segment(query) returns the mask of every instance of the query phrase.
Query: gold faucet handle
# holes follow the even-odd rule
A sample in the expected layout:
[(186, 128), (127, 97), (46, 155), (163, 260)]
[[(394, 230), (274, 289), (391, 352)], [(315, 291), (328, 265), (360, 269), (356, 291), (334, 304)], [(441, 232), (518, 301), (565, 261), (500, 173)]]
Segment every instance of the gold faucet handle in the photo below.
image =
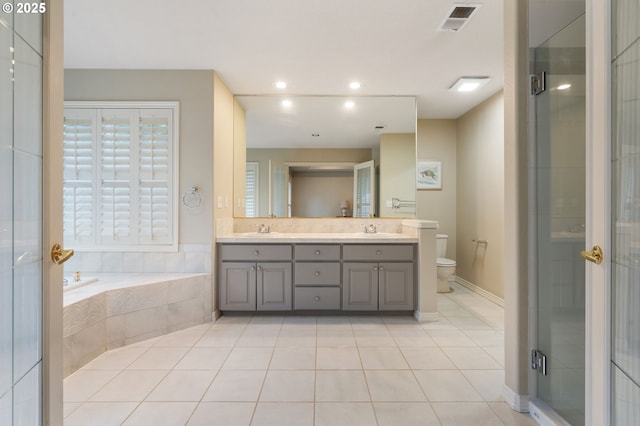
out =
[(74, 255), (74, 250), (70, 249), (66, 250), (62, 249), (61, 245), (57, 243), (53, 245), (51, 252), (51, 258), (54, 263), (58, 265), (61, 265)]

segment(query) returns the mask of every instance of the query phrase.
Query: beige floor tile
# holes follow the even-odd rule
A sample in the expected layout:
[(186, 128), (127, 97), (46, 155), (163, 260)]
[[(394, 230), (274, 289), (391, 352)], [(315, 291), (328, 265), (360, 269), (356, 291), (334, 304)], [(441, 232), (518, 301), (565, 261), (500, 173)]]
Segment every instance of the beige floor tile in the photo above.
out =
[(465, 330), (465, 334), (469, 337), (479, 346), (504, 347), (504, 334), (501, 333), (495, 330)]
[(76, 409), (80, 407), (83, 403), (79, 402), (66, 402), (64, 403), (63, 404), (63, 417), (65, 418), (72, 414)]
[(521, 413), (517, 412), (509, 407), (506, 403), (502, 402), (489, 402), (488, 405), (504, 423), (505, 425), (512, 426), (536, 426), (539, 424), (527, 413)]
[(318, 326), (316, 339), (318, 347), (356, 347), (356, 341), (350, 324), (347, 326), (337, 326), (333, 325), (329, 326)]
[(316, 372), (316, 382), (315, 399), (319, 402), (347, 402), (370, 401), (370, 395), (363, 370), (320, 370)]
[(275, 347), (269, 368), (272, 370), (310, 370), (315, 369), (316, 357), (316, 348), (296, 347)]
[(404, 370), (366, 370), (365, 373), (371, 397), (373, 401), (380, 402), (405, 401), (405, 402), (416, 401), (426, 401), (425, 396), (416, 379), (412, 371)]
[(188, 423), (188, 426), (211, 426), (215, 424), (227, 426), (245, 426), (249, 425), (253, 414), (256, 402), (201, 402), (195, 410)]
[(361, 369), (362, 366), (357, 348), (344, 347), (319, 347), (317, 350), (317, 354), (316, 369)]
[(498, 370), (461, 370), (462, 373), (471, 384), (481, 395), (484, 401), (504, 401), (502, 394), (502, 389), (505, 382), (505, 377), (503, 368)]
[(64, 402), (84, 402), (106, 385), (110, 381), (120, 373), (120, 371), (102, 371), (80, 370), (65, 379), (64, 381), (63, 398)]
[(446, 354), (439, 347), (402, 347), (400, 349), (405, 358), (412, 369), (418, 369), (422, 370), (431, 369), (455, 369), (456, 367)]
[(433, 339), (421, 326), (417, 325), (418, 326), (410, 328), (400, 327), (389, 327), (389, 330), (397, 345), (403, 347), (433, 347), (437, 346), (436, 342)]
[(459, 347), (447, 347), (442, 349), (445, 353), (454, 363), (458, 369), (488, 369), (493, 370), (502, 368), (503, 367), (486, 352), (482, 348), (476, 347), (463, 348)]
[(476, 401), (483, 401), (483, 398), (469, 382), (462, 373), (457, 370), (416, 370), (414, 373), (429, 401), (434, 402), (446, 402), (465, 401), (469, 402)]
[(123, 424), (123, 426), (173, 426), (186, 424), (191, 415), (196, 407), (197, 403), (193, 402), (142, 402)]
[(397, 346), (396, 342), (388, 331), (387, 332), (386, 325), (384, 329), (374, 328), (364, 328), (360, 329), (354, 327), (354, 334), (357, 345), (361, 347), (368, 346), (380, 347), (382, 346), (389, 347), (387, 346), (393, 347)]
[(266, 370), (221, 370), (215, 378), (209, 389), (203, 397), (203, 401), (255, 402), (258, 398), (263, 384)]
[(220, 324), (216, 323), (209, 331), (205, 332), (195, 345), (197, 347), (233, 347), (241, 336), (247, 325), (242, 324), (228, 323)]
[(276, 346), (283, 347), (316, 347), (316, 328), (315, 324), (313, 325), (299, 324), (301, 325), (293, 324), (283, 325), (276, 341)]
[(376, 425), (376, 420), (372, 404), (370, 403), (359, 402), (339, 403), (336, 402), (332, 403), (316, 403), (315, 412), (315, 426), (336, 426), (340, 425), (357, 426), (369, 426)]
[(484, 350), (490, 355), (502, 366), (504, 366), (505, 360), (505, 350), (503, 346), (499, 346), (501, 347), (483, 347)]
[(422, 426), (439, 426), (440, 424), (434, 411), (428, 402), (374, 402), (374, 408), (379, 426), (397, 426), (401, 425)]
[(177, 365), (177, 364), (190, 349), (186, 347), (151, 347), (126, 368), (133, 370), (166, 370), (171, 369)]
[(364, 369), (380, 369), (384, 370), (401, 369), (410, 369), (400, 349), (396, 347), (360, 347), (359, 351), (362, 363)]
[(157, 385), (167, 374), (168, 370), (124, 370), (90, 398), (90, 401), (97, 402), (110, 402), (114, 401), (127, 402), (143, 401)]
[(235, 347), (230, 353), (226, 359), (222, 367), (223, 370), (266, 370), (269, 366), (273, 352), (273, 347)]
[(120, 426), (125, 420), (135, 409), (138, 405), (138, 402), (88, 402), (83, 404), (66, 418), (64, 420), (64, 426)]
[(126, 346), (124, 347), (108, 351), (93, 360), (82, 368), (84, 370), (121, 370), (126, 368), (144, 353), (148, 350), (144, 347), (138, 347)]
[(428, 333), (433, 339), (439, 347), (473, 347), (478, 345), (466, 335), (463, 331), (457, 330), (429, 330)]
[(259, 402), (256, 407), (251, 426), (312, 426), (314, 422), (314, 403), (287, 403)]
[(312, 402), (314, 399), (314, 390), (315, 372), (312, 370), (270, 370), (267, 373), (260, 397), (260, 401), (267, 402)]
[(216, 371), (220, 369), (231, 351), (231, 348), (207, 347), (195, 347), (190, 349), (175, 367), (176, 370), (205, 370)]
[(433, 402), (431, 405), (443, 426), (504, 426), (503, 422), (497, 416), (485, 402)]
[(146, 399), (146, 401), (190, 401), (199, 402), (206, 391), (217, 373), (214, 371), (182, 370), (174, 370), (169, 373), (157, 386)]
[(201, 325), (192, 327), (182, 330), (170, 333), (159, 338), (153, 346), (185, 346), (192, 347), (207, 331), (211, 329), (211, 323)]

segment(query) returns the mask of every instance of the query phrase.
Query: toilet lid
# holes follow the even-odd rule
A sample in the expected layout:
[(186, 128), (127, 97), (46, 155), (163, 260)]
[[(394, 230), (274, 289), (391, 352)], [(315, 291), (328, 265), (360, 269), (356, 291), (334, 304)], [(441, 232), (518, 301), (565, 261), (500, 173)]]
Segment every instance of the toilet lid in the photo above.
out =
[(437, 258), (437, 266), (455, 266), (456, 264), (455, 260), (453, 260), (446, 258)]

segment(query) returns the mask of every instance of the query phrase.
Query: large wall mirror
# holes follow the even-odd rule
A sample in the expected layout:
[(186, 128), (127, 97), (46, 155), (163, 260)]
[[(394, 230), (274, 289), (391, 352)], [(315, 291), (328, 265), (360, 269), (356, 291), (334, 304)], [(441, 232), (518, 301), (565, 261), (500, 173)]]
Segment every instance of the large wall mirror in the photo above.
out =
[(416, 100), (410, 96), (365, 96), (353, 97), (331, 96), (246, 96), (235, 96), (234, 129), (234, 215), (240, 217), (415, 217), (416, 185)]

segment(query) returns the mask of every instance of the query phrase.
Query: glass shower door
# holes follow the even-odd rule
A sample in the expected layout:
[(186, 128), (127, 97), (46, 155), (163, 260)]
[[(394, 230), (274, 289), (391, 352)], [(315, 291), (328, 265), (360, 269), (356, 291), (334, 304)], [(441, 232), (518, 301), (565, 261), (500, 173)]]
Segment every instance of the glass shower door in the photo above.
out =
[(35, 14), (23, 15), (4, 13), (0, 15), (0, 282), (0, 425), (37, 425), (42, 423), (42, 220), (42, 16)]
[(544, 81), (545, 89), (535, 96), (535, 126), (537, 209), (537, 343), (531, 360), (537, 367), (537, 397), (572, 425), (584, 425), (585, 393), (585, 264), (580, 255), (585, 246), (585, 139), (585, 20), (583, 15), (554, 35), (534, 51), (534, 72), (540, 81)]

